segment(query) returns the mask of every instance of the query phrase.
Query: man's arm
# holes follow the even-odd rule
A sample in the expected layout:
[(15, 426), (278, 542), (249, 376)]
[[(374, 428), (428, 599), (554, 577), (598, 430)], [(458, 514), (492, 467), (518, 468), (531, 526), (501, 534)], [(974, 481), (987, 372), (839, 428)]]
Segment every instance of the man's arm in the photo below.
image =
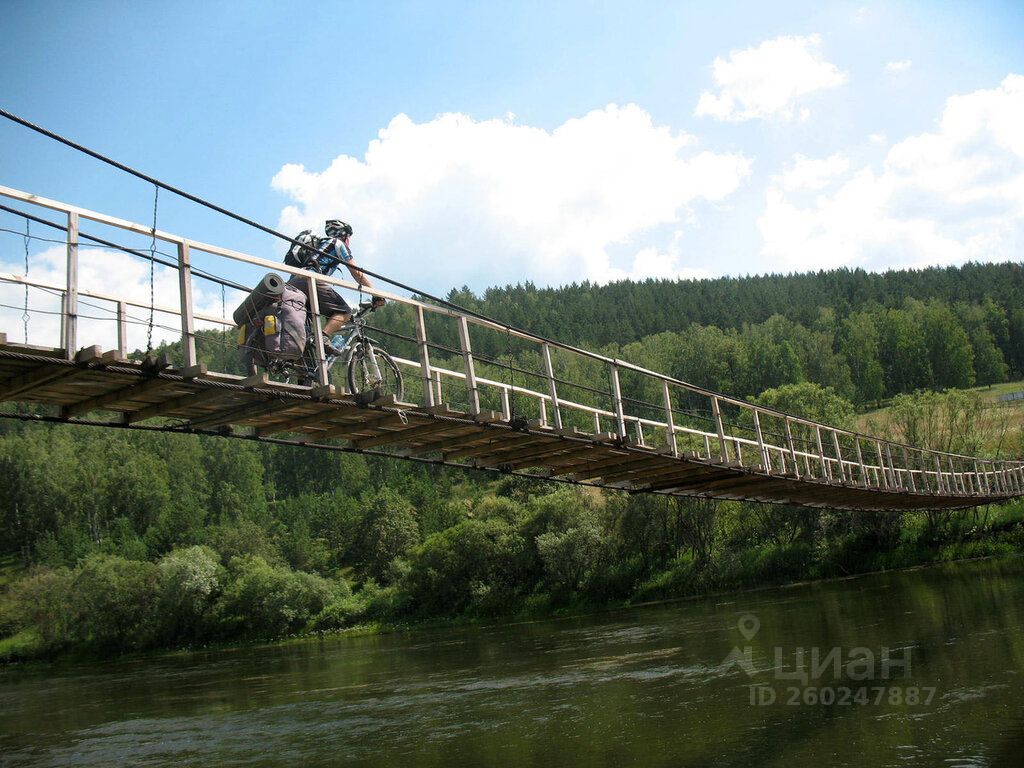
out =
[(354, 280), (361, 286), (368, 289), (373, 287), (371, 282), (367, 276), (360, 270), (354, 261), (354, 259), (349, 259), (345, 264)]

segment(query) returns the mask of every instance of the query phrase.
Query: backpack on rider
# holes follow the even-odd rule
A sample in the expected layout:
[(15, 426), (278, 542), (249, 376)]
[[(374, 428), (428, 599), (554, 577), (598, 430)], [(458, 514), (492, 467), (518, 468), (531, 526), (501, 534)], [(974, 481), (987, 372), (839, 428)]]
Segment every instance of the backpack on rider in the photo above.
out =
[(315, 234), (310, 229), (301, 231), (294, 239), (301, 245), (293, 243), (286, 254), (284, 260), (285, 265), (297, 268), (308, 268), (315, 263), (320, 249), (324, 239)]

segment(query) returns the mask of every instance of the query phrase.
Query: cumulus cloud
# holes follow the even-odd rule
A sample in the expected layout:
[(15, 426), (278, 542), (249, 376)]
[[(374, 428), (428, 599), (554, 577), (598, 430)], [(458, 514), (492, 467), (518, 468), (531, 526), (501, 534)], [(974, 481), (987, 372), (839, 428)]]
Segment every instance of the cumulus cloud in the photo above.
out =
[(730, 52), (727, 58), (716, 58), (713, 65), (713, 75), (717, 92), (706, 91), (701, 94), (695, 110), (696, 116), (708, 116), (721, 120), (737, 122), (753, 119), (806, 119), (810, 113), (806, 107), (798, 107), (799, 102), (814, 92), (838, 87), (847, 81), (847, 75), (822, 57), (820, 34), (807, 36), (783, 36), (763, 42), (758, 46)]
[(840, 152), (823, 159), (811, 159), (799, 154), (795, 155), (792, 164), (780, 175), (773, 177), (772, 182), (787, 190), (803, 189), (816, 190), (824, 188), (832, 181), (846, 172), (849, 167), (849, 160)]
[(649, 114), (635, 105), (610, 106), (570, 120), (551, 131), (503, 120), (475, 120), (463, 114), (446, 114), (421, 124), (398, 114), (369, 146), (363, 159), (341, 154), (323, 171), (308, 170), (301, 165), (287, 164), (273, 177), (272, 185), (294, 201), (282, 211), (278, 225), (286, 231), (320, 227), (325, 218), (341, 217), (355, 226), (354, 253), (367, 267), (431, 289), (463, 284), (475, 287), (530, 280), (544, 285), (586, 280), (601, 282), (629, 277), (702, 275), (687, 264), (678, 239), (699, 204), (721, 202), (749, 176), (751, 160), (743, 155), (703, 151), (694, 137), (654, 124)]
[(848, 173), (832, 194), (821, 194), (806, 202), (777, 178), (768, 187), (766, 208), (757, 223), (763, 238), (763, 253), (773, 270), (799, 270), (858, 265), (871, 269), (1021, 258), (1019, 249), (1024, 239), (1024, 134), (1018, 129), (1024, 120), (1024, 76), (1011, 74), (996, 88), (949, 97), (936, 131), (906, 138), (891, 147), (881, 168), (864, 167)]
[(912, 66), (912, 61), (908, 59), (903, 60), (891, 61), (886, 63), (885, 67), (888, 72), (900, 72), (908, 70)]
[[(128, 307), (127, 342), (129, 351), (146, 348), (147, 344), (150, 299), (149, 262), (121, 252), (103, 249), (81, 248), (79, 256), (79, 287), (82, 291), (113, 296), (145, 305), (145, 307)], [(99, 345), (105, 350), (117, 348), (116, 303), (81, 295), (77, 333), (78, 347)], [(29, 293), (28, 343), (41, 346), (60, 347), (61, 299), (58, 292), (31, 287)], [(0, 325), (12, 341), (24, 341), (23, 311), (25, 286), (0, 281)], [(53, 285), (65, 285), (66, 248), (59, 245), (31, 254), (29, 279)], [(177, 309), (179, 303), (178, 272), (159, 265), (154, 271), (154, 305)], [(180, 319), (178, 315), (156, 311), (154, 315), (153, 345), (180, 339)], [(201, 281), (193, 281), (193, 305), (195, 311), (218, 317), (222, 314), (220, 296), (204, 289)], [(24, 263), (0, 261), (0, 273), (24, 275)], [(228, 298), (227, 310), (229, 314), (239, 299), (233, 294)], [(224, 326), (198, 322), (197, 328)]]

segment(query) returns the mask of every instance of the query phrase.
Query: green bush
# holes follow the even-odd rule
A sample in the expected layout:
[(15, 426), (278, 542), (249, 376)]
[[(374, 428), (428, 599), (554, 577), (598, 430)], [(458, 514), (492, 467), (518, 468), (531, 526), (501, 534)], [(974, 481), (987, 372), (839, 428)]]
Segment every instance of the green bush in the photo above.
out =
[(449, 616), (467, 611), (486, 613), (508, 609), (520, 580), (524, 541), (510, 525), (499, 519), (468, 520), (446, 530), (432, 535), (412, 553), (409, 572), (405, 580), (413, 609), (419, 614)]
[(66, 597), (66, 636), (69, 641), (86, 646), (112, 650), (125, 650), (143, 647), (152, 640), (159, 589), (158, 567), (153, 563), (128, 560), (119, 556), (98, 554), (87, 557), (73, 572)]
[(280, 637), (301, 629), (340, 595), (343, 588), (336, 583), (312, 574), (292, 571), (286, 567), (269, 565), (261, 556), (233, 558), (229, 565), (228, 582), (215, 607), (219, 622), (218, 631), (227, 637), (270, 638)]
[(204, 639), (212, 630), (211, 612), (215, 599), (220, 593), (225, 575), (217, 553), (207, 547), (195, 546), (173, 551), (160, 560), (158, 567), (160, 582), (158, 614), (161, 637), (167, 642), (174, 643)]

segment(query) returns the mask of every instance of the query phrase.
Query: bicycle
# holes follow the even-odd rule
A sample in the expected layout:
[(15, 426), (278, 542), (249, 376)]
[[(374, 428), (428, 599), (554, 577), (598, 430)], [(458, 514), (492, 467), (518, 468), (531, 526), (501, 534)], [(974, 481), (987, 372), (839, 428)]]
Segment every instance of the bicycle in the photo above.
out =
[[(363, 301), (356, 312), (352, 313), (351, 318), (330, 340), (331, 345), (340, 351), (339, 355), (328, 354), (325, 361), (328, 372), (340, 358), (345, 358), (346, 379), (350, 393), (360, 400), (369, 402), (391, 394), (399, 401), (403, 399), (404, 385), (401, 372), (393, 359), (380, 342), (365, 335), (366, 315), (376, 309), (372, 301)], [(319, 378), (311, 313), (306, 314), (306, 343), (301, 361), (270, 360), (267, 366), (268, 371), (285, 377), (286, 382), (308, 385)]]

